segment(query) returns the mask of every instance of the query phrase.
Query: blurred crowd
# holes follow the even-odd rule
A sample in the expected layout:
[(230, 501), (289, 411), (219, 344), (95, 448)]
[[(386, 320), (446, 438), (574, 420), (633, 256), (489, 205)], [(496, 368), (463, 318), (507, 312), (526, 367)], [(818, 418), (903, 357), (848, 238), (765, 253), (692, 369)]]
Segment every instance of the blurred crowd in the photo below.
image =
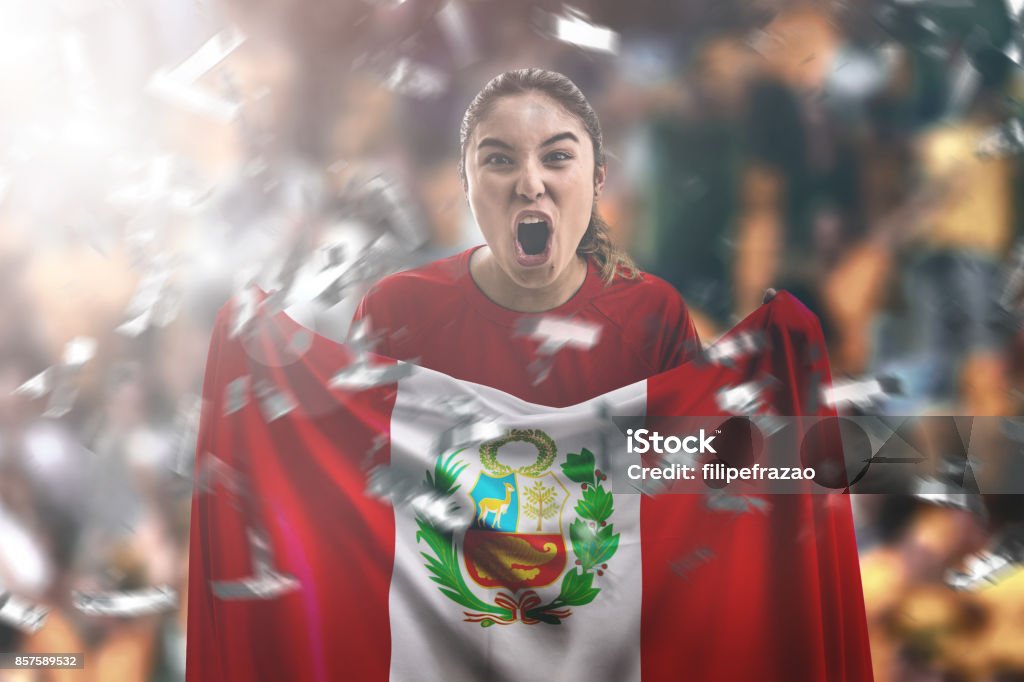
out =
[[(191, 468), (206, 352), (215, 312), (243, 284), (286, 289), (288, 313), (325, 336), (344, 340), (358, 298), (377, 277), (481, 244), (456, 171), (459, 121), (473, 94), (491, 77), (512, 67), (539, 66), (565, 72), (582, 88), (603, 120), (610, 176), (600, 210), (641, 267), (670, 281), (687, 300), (706, 343), (758, 306), (766, 287), (788, 288), (821, 318), (835, 377), (893, 377), (894, 391), (872, 409), (889, 414), (1021, 415), (1024, 345), (1019, 318), (1024, 284), (1024, 39), (1020, 4), (1004, 0), (670, 2), (439, 0), (161, 0), (15, 3), (0, 4), (0, 358), (0, 652), (86, 652), (86, 671), (0, 671), (0, 680), (181, 680), (184, 675), (184, 631), (186, 587)], [(996, 585), (953, 591), (945, 576), (1024, 519), (1016, 500), (995, 500), (987, 509), (938, 506), (912, 496), (856, 495), (854, 501), (877, 680), (1024, 680), (1024, 571), (1003, 570)], [(43, 627), (30, 615), (49, 608)], [(323, 284), (325, 270), (345, 273)]]

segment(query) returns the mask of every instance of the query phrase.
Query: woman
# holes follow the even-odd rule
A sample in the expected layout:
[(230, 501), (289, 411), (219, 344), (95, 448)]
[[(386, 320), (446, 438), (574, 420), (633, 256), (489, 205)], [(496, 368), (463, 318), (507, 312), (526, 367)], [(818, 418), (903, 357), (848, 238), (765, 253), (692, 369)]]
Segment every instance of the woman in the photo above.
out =
[[(559, 407), (578, 403), (681, 364), (701, 347), (686, 307), (679, 294), (661, 279), (639, 272), (628, 257), (612, 244), (608, 227), (595, 210), (607, 173), (599, 119), (581, 91), (564, 75), (535, 68), (507, 72), (494, 78), (479, 92), (465, 113), (460, 132), (460, 174), (469, 204), (487, 244), (425, 266), (385, 278), (370, 291), (357, 310), (355, 320), (364, 319), (379, 341), (375, 351), (392, 358), (409, 360), (457, 378), (491, 386), (531, 402)], [(528, 331), (538, 315), (570, 319), (580, 330), (597, 331), (596, 343), (569, 343), (546, 355), (542, 339)]]

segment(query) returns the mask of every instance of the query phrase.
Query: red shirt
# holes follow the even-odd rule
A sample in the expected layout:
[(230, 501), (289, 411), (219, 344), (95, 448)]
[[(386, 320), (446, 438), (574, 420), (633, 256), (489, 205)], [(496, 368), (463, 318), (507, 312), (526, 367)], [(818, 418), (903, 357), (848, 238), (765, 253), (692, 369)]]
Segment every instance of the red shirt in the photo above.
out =
[[(371, 332), (380, 337), (373, 351), (392, 358), (406, 360), (463, 380), (486, 385), (534, 403), (557, 407), (579, 403), (682, 364), (701, 348), (699, 340), (683, 298), (667, 282), (644, 272), (635, 280), (617, 277), (606, 286), (594, 261), (590, 261), (584, 284), (566, 303), (543, 313), (522, 313), (507, 309), (490, 300), (478, 287), (469, 274), (469, 259), (475, 248), (415, 269), (386, 277), (371, 289), (358, 307), (354, 320), (368, 318)], [(588, 349), (565, 346), (548, 356), (537, 352), (543, 341), (522, 333), (524, 318), (555, 316), (599, 327), (596, 343)]]

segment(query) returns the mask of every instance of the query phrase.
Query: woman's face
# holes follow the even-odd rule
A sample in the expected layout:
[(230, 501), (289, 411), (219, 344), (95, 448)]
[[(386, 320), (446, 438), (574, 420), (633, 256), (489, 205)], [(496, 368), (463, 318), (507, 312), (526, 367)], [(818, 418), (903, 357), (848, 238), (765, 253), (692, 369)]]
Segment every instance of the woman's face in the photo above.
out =
[(469, 203), (475, 218), (498, 265), (519, 286), (534, 289), (554, 284), (576, 259), (576, 251), (590, 220), (594, 201), (603, 186), (605, 171), (603, 166), (596, 170), (592, 142), (582, 123), (551, 98), (537, 91), (523, 94), (501, 97), (477, 124), (467, 144), (465, 162)]

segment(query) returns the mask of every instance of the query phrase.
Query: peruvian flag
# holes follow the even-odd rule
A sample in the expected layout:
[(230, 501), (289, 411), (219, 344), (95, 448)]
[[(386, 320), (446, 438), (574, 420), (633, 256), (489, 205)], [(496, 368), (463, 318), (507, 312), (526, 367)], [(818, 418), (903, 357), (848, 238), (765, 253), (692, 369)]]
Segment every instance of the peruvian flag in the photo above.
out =
[(859, 568), (848, 497), (841, 495), (769, 495), (744, 498), (747, 509), (710, 504), (708, 495), (646, 495), (606, 471), (634, 459), (609, 417), (730, 416), (737, 406), (722, 404), (723, 391), (772, 376), (749, 409), (779, 415), (826, 414), (813, 396), (830, 375), (818, 321), (785, 291), (744, 320), (713, 348), (729, 349), (570, 408), (552, 409), (418, 367), (390, 361), (313, 334), (284, 315), (257, 314), (249, 321), (228, 306), (218, 321), (208, 361), (192, 511), (186, 678), (191, 682), (249, 681), (644, 680), (872, 680)]

